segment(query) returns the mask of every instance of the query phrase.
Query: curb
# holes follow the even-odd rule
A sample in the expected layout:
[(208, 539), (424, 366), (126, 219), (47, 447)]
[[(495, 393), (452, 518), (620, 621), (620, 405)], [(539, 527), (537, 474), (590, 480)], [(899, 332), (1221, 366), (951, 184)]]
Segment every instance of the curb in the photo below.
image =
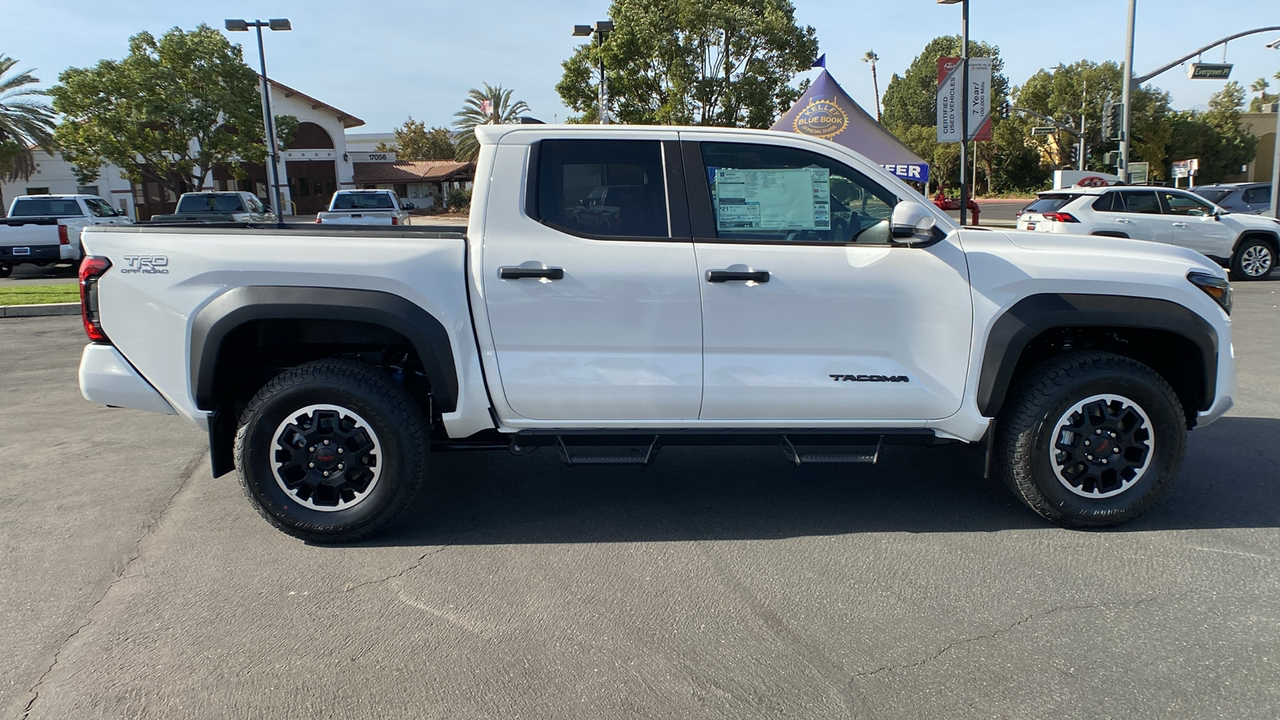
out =
[(0, 306), (0, 318), (7, 317), (34, 317), (80, 315), (80, 303), (58, 303), (23, 305)]

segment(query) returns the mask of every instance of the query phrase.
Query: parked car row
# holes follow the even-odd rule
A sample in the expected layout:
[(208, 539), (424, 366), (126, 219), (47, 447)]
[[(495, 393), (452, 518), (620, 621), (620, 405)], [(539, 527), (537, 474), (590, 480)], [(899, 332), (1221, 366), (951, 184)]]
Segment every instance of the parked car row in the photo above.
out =
[(1233, 278), (1240, 280), (1263, 280), (1271, 275), (1280, 251), (1280, 220), (1258, 215), (1231, 212), (1199, 194), (1179, 189), (1138, 186), (1112, 187), (1074, 187), (1043, 192), (1017, 216), (1017, 229), (1030, 231), (1140, 239), (1180, 246), (1198, 251), (1231, 271)]

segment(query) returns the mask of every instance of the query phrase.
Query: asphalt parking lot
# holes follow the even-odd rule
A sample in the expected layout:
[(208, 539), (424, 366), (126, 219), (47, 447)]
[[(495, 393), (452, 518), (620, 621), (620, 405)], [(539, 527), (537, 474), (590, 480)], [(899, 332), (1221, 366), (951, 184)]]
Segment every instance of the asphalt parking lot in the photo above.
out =
[(563, 467), (550, 452), (519, 459), (504, 453), (435, 454), (432, 489), (410, 521), (376, 543), (344, 547), (311, 547), (271, 529), (253, 513), (232, 476), (211, 479), (203, 434), (176, 418), (100, 407), (79, 397), (75, 372), (84, 338), (78, 317), (0, 319), (0, 429), (7, 469), (0, 477), (0, 632), (8, 649), (0, 662), (0, 717), (9, 718), (1050, 718), (1276, 718), (1280, 689), (1280, 281), (1237, 284), (1235, 323), (1240, 389), (1232, 414), (1191, 434), (1184, 473), (1168, 497), (1139, 520), (1117, 530), (1075, 533), (1044, 524), (981, 474), (981, 458), (970, 448), (892, 449), (878, 466), (795, 468), (770, 449), (666, 449), (653, 468), (630, 470)]

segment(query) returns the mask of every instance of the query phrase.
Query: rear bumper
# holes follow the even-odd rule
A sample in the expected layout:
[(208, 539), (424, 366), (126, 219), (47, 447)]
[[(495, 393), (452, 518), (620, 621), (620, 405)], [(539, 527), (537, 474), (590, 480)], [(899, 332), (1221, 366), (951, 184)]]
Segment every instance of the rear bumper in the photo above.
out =
[(0, 262), (12, 265), (58, 262), (65, 260), (73, 260), (78, 254), (68, 257), (64, 256), (64, 249), (75, 253), (75, 247), (59, 245), (42, 245), (28, 246), (19, 245), (15, 246), (0, 246)]
[(84, 348), (79, 370), (79, 381), (82, 394), (89, 401), (114, 407), (122, 407), (171, 415), (178, 413), (134, 368), (113, 345), (91, 343)]

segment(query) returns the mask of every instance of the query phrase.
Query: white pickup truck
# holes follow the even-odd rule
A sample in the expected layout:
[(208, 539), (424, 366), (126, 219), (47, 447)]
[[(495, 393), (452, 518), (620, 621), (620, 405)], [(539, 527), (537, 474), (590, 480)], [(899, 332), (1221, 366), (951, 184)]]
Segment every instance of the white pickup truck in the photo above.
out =
[[(214, 476), (236, 469), (249, 500), (271, 524), (311, 542), (342, 542), (368, 537), (388, 526), (424, 485), (430, 449), (553, 447), (570, 464), (651, 462), (663, 446), (760, 443), (778, 446), (792, 463), (875, 462), (884, 446), (984, 443), (990, 467), (1035, 513), (1064, 526), (1102, 526), (1130, 519), (1152, 505), (1179, 475), (1188, 428), (1213, 421), (1232, 407), (1236, 372), (1231, 347), (1231, 289), (1223, 270), (1195, 251), (1138, 241), (961, 227), (876, 163), (832, 143), (795, 134), (712, 128), (481, 125), (476, 190), (466, 235), (402, 228), (335, 228), (307, 225), (277, 229), (94, 228), (85, 233), (83, 313), (90, 340), (79, 367), (82, 393), (93, 402), (179, 415), (209, 431)], [(601, 187), (624, 186), (606, 228), (577, 211)]]
[(80, 236), (83, 228), (93, 225), (130, 224), (129, 218), (100, 197), (89, 195), (25, 195), (14, 198), (8, 211), (8, 216), (0, 220), (0, 277), (9, 277), (14, 266), (22, 264), (48, 265), (53, 263), (78, 261), (81, 257)]
[(317, 213), (315, 222), (319, 224), (342, 225), (409, 225), (409, 210), (416, 208), (412, 203), (402, 201), (394, 191), (382, 189), (368, 190), (339, 190), (332, 196), (328, 211)]

